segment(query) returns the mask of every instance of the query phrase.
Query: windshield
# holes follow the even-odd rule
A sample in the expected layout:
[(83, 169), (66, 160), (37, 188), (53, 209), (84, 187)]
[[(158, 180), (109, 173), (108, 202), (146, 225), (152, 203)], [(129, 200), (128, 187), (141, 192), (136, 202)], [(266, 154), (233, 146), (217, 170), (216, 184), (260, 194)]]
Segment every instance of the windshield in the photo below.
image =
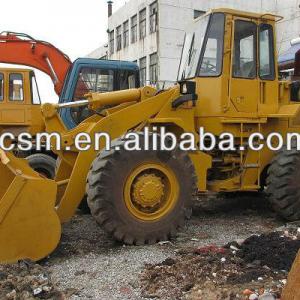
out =
[(182, 54), (181, 59), (179, 70), (178, 80), (195, 77), (197, 68), (198, 61), (202, 47), (207, 27), (209, 19), (209, 15), (199, 19), (195, 22), (193, 24), (190, 31), (186, 33)]
[(222, 71), (223, 45), (224, 43), (224, 27), (225, 17), (223, 13), (213, 13), (197, 20), (193, 25), (190, 32), (186, 34), (179, 71), (178, 80), (181, 80), (191, 78), (198, 76), (212, 77), (216, 77), (220, 75)]

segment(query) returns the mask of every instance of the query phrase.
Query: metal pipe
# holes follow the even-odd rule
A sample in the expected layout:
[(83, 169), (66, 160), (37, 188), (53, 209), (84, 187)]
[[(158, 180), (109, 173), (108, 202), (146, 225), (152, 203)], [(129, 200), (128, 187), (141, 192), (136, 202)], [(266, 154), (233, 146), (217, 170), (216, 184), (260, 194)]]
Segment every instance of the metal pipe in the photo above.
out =
[(112, 14), (112, 7), (113, 1), (107, 1), (108, 7), (108, 16), (109, 18)]
[(76, 107), (85, 106), (89, 104), (89, 100), (84, 99), (84, 100), (73, 101), (73, 102), (58, 103), (56, 107), (59, 108), (65, 108)]
[(45, 55), (44, 57), (48, 65), (50, 70), (53, 77), (52, 80), (55, 86), (59, 81), (57, 75), (55, 72), (55, 71), (53, 67), (49, 58)]

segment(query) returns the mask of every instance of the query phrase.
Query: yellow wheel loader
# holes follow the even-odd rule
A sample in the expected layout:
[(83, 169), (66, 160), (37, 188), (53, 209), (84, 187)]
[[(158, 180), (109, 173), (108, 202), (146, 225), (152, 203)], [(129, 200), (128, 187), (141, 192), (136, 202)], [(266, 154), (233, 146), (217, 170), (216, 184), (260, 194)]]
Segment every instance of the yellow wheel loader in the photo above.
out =
[[(31, 69), (9, 68), (0, 68), (0, 134), (9, 133), (16, 137), (23, 132), (29, 133), (34, 141), (36, 134), (44, 131), (45, 126), (42, 118), (40, 104), (41, 104), (39, 92), (34, 71)], [(32, 148), (30, 151), (18, 151), (17, 156), (26, 157), (31, 167), (39, 172), (48, 178), (54, 178), (55, 172), (56, 156), (51, 151), (47, 151), (42, 145), (41, 149)], [(10, 143), (14, 143), (13, 139)]]
[[(86, 100), (68, 103), (42, 105), (42, 111), (47, 133), (59, 132), (64, 146), (61, 150), (53, 149), (60, 159), (55, 180), (44, 179), (30, 169), (24, 161), (15, 157), (10, 153), (1, 153), (0, 207), (0, 262), (13, 262), (24, 258), (38, 260), (50, 254), (58, 244), (60, 237), (61, 223), (67, 222), (75, 213), (77, 207), (85, 196), (93, 216), (100, 225), (115, 238), (127, 244), (149, 244), (172, 237), (191, 213), (192, 203), (197, 190), (201, 192), (212, 191), (222, 192), (257, 191), (265, 188), (274, 207), (281, 215), (291, 220), (298, 219), (300, 215), (299, 179), (300, 155), (296, 148), (288, 151), (283, 147), (278, 153), (265, 146), (258, 151), (250, 147), (251, 133), (260, 133), (263, 137), (273, 132), (284, 135), (290, 132), (300, 133), (300, 106), (296, 84), (286, 81), (278, 81), (275, 36), (275, 22), (281, 18), (275, 15), (250, 13), (226, 9), (216, 9), (195, 20), (186, 35), (181, 60), (177, 85), (165, 91), (158, 91), (150, 87), (105, 93), (93, 93), (86, 95)], [(160, 127), (179, 138), (185, 133), (193, 134), (197, 148), (183, 151), (176, 147), (170, 151), (160, 150), (160, 139), (152, 139)], [(96, 113), (69, 131), (60, 119), (59, 110), (66, 107), (88, 108)], [(80, 152), (75, 145), (75, 137), (80, 133), (86, 133), (91, 139), (91, 145), (97, 144), (96, 133), (108, 133), (113, 141), (110, 150), (104, 149), (105, 141), (100, 139), (98, 151), (93, 147)], [(201, 128), (215, 136), (221, 142), (225, 132), (233, 134), (235, 147), (229, 151), (223, 151), (216, 147), (209, 147), (209, 139), (203, 139)], [(142, 150), (126, 151), (124, 135), (130, 132), (137, 132)], [(254, 146), (264, 146), (266, 141), (258, 139)], [(150, 128), (149, 138), (145, 139), (145, 127)]]

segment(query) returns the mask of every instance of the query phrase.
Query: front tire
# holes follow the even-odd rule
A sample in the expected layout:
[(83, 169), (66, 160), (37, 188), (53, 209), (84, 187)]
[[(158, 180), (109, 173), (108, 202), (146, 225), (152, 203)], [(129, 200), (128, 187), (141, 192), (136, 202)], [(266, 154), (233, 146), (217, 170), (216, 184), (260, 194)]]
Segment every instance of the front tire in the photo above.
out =
[(49, 179), (54, 179), (55, 175), (56, 167), (56, 160), (52, 157), (48, 155), (41, 153), (36, 153), (26, 157), (31, 168), (33, 169), (37, 172)]
[(274, 157), (269, 168), (268, 167), (267, 186), (266, 191), (270, 202), (274, 210), (282, 217), (290, 221), (295, 221), (300, 219), (300, 152), (295, 149), (289, 151), (285, 149), (280, 150)]
[[(95, 159), (88, 174), (87, 191), (88, 204), (96, 221), (118, 240), (128, 244), (152, 244), (158, 241), (166, 240), (175, 235), (179, 227), (183, 225), (185, 218), (191, 216), (192, 201), (196, 190), (196, 179), (194, 167), (187, 153), (176, 149), (172, 151), (125, 151), (124, 146), (125, 140), (117, 140), (113, 145), (118, 146), (120, 150), (101, 151)], [(144, 142), (141, 134), (141, 144)]]

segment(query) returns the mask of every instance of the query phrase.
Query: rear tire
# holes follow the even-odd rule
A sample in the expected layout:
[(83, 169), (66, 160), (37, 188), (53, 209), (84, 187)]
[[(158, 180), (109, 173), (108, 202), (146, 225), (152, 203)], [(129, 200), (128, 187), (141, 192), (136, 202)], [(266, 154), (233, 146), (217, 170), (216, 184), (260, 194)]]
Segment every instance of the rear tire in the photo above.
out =
[[(87, 200), (93, 216), (100, 225), (116, 239), (127, 244), (152, 244), (158, 241), (166, 240), (175, 235), (179, 227), (183, 225), (186, 218), (191, 216), (192, 208), (192, 200), (196, 193), (196, 177), (193, 165), (187, 153), (176, 149), (172, 151), (125, 151), (124, 146), (124, 140), (115, 140), (113, 147), (118, 146), (120, 150), (101, 151), (95, 159), (88, 175), (87, 190)], [(141, 135), (140, 143), (143, 150), (143, 136)], [(139, 168), (143, 168), (144, 164), (146, 169), (138, 173)], [(177, 194), (173, 192), (178, 184)], [(132, 183), (128, 189), (128, 182)], [(158, 215), (160, 211), (165, 213)], [(164, 207), (169, 209), (163, 211)], [(159, 168), (163, 170), (161, 174)], [(166, 179), (164, 174), (165, 169)], [(171, 200), (176, 198), (176, 201)]]
[(48, 155), (41, 153), (37, 153), (31, 155), (25, 158), (28, 160), (30, 167), (39, 173), (47, 178), (52, 179), (54, 179), (55, 175), (56, 165), (56, 160), (52, 157)]
[(268, 174), (266, 182), (267, 184), (266, 192), (273, 209), (282, 217), (290, 221), (295, 221), (300, 219), (300, 152), (295, 149), (289, 151), (285, 148), (279, 151), (274, 157), (268, 170)]

